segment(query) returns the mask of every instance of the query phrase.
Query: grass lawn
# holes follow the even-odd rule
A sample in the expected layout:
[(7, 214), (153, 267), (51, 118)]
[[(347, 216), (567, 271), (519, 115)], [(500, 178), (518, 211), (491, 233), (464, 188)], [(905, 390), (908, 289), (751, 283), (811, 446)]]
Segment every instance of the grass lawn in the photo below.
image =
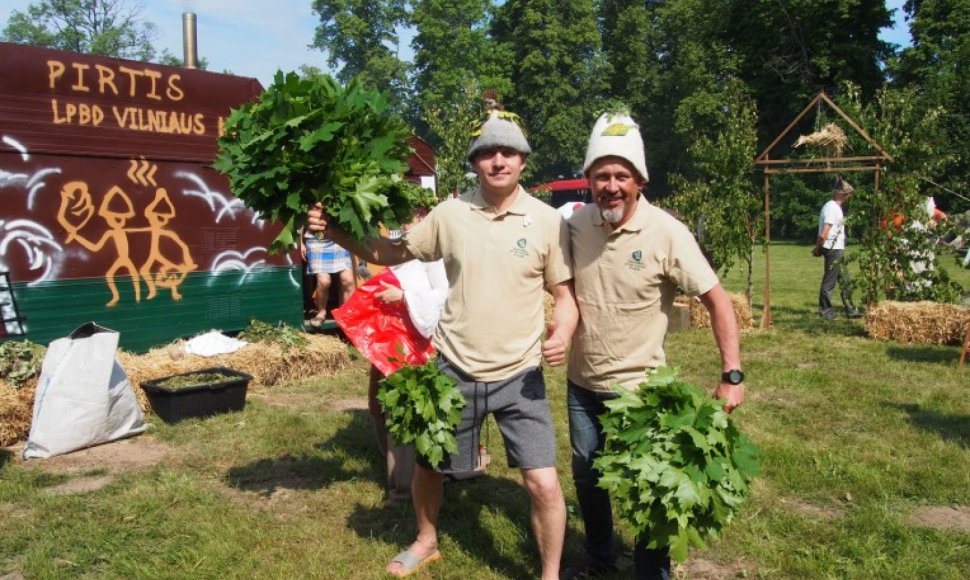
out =
[[(696, 578), (970, 578), (970, 368), (956, 368), (960, 348), (884, 343), (867, 340), (860, 321), (818, 319), (815, 304), (822, 263), (809, 255), (809, 246), (779, 243), (772, 246), (773, 329), (746, 333), (741, 341), (749, 398), (734, 416), (763, 451), (764, 473), (755, 483), (752, 499), (723, 537), (702, 551), (693, 551), (681, 574)], [(382, 507), (383, 461), (378, 455), (365, 406), (367, 364), (358, 360), (354, 367), (331, 378), (292, 384), (271, 391), (254, 387), (244, 412), (166, 425), (152, 417), (153, 430), (137, 439), (154, 440), (168, 454), (140, 469), (51, 472), (40, 459), (23, 465), (9, 451), (0, 454), (0, 578), (382, 578), (386, 562), (413, 539), (413, 519), (409, 506)], [(506, 468), (500, 434), (493, 424), (486, 430), (493, 461), (484, 478), (447, 486), (440, 528), (443, 559), (419, 574), (418, 578), (525, 578), (538, 576), (537, 554), (528, 521), (528, 504), (517, 473)], [(712, 387), (720, 368), (710, 331), (696, 330), (669, 336), (667, 358), (697, 384)], [(549, 370), (546, 377), (559, 431), (560, 471), (570, 512), (565, 561), (580, 556), (582, 533), (570, 478), (563, 370)], [(760, 319), (763, 260), (756, 263), (755, 314)], [(731, 290), (743, 288), (743, 276), (732, 273), (724, 281)], [(950, 268), (955, 278), (970, 288), (970, 272)], [(84, 482), (108, 477), (109, 484), (84, 491)], [(625, 530), (623, 549), (631, 548)]]

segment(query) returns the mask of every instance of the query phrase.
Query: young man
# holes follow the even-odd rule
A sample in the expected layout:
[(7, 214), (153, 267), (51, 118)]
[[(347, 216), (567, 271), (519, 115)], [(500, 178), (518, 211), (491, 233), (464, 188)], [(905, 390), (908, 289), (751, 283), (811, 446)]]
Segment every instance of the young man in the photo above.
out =
[[(352, 251), (373, 263), (391, 265), (417, 258), (426, 261), (443, 259), (449, 284), (449, 294), (433, 337), (440, 369), (456, 380), (467, 402), (457, 432), (459, 450), (435, 470), (419, 462), (411, 485), (418, 530), (416, 540), (386, 568), (391, 575), (403, 576), (440, 557), (437, 548), (437, 521), (442, 502), (444, 473), (469, 472), (477, 461), (480, 427), (486, 412), (495, 415), (504, 439), (510, 466), (519, 468), (532, 504), (531, 522), (539, 546), (543, 580), (557, 579), (567, 515), (555, 464), (555, 433), (540, 366), (542, 357), (551, 365), (561, 365), (578, 316), (572, 288), (568, 230), (557, 211), (530, 196), (518, 183), (531, 149), (521, 129), (508, 112), (492, 111), (468, 149), (468, 158), (479, 179), (479, 188), (443, 202), (399, 241), (370, 240), (369, 249), (351, 241), (334, 228), (331, 234)], [(547, 289), (556, 300), (548, 335), (544, 336), (543, 297)], [(310, 210), (310, 229), (325, 226), (325, 219), (319, 210)]]
[[(577, 300), (581, 316), (567, 366), (568, 405), (573, 474), (586, 534), (584, 559), (566, 571), (565, 578), (593, 577), (614, 572), (616, 554), (610, 499), (606, 491), (597, 487), (599, 475), (592, 467), (593, 458), (604, 446), (604, 436), (597, 417), (606, 411), (604, 401), (616, 397), (615, 387), (634, 389), (645, 380), (645, 371), (665, 364), (664, 342), (670, 313), (678, 286), (689, 296), (698, 296), (710, 312), (713, 332), (720, 352), (722, 372), (713, 395), (725, 399), (725, 409), (730, 412), (743, 401), (744, 390), (739, 351), (739, 334), (732, 303), (686, 227), (663, 210), (650, 204), (639, 192), (648, 180), (643, 142), (637, 125), (628, 115), (606, 113), (598, 119), (591, 134), (583, 170), (593, 191), (593, 202), (576, 211), (569, 220)], [(670, 563), (667, 549), (646, 549), (649, 538), (636, 538), (634, 556), (637, 579), (669, 579)]]
[(841, 295), (846, 318), (858, 318), (863, 315), (854, 305), (851, 298), (851, 279), (847, 268), (842, 265), (846, 237), (842, 205), (854, 191), (853, 185), (837, 176), (833, 186), (833, 197), (824, 205), (819, 214), (817, 241), (811, 253), (817, 257), (824, 257), (824, 271), (819, 293), (819, 315), (828, 320), (834, 320), (836, 316), (833, 310), (831, 295), (838, 280), (841, 290)]

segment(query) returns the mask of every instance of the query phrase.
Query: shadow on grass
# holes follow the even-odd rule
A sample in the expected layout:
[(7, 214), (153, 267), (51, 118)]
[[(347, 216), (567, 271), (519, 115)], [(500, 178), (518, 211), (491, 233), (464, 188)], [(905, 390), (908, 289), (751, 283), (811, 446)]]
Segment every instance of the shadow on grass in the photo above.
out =
[(14, 453), (6, 449), (0, 449), (0, 468), (6, 466), (14, 457)]
[(911, 362), (916, 362), (933, 363), (951, 365), (956, 365), (959, 360), (959, 350), (952, 347), (924, 345), (907, 347), (905, 346), (895, 346), (886, 348), (886, 353), (889, 358)]
[[(849, 319), (839, 313), (836, 320), (832, 321), (821, 318), (814, 309), (772, 305), (772, 320), (775, 328), (785, 330), (795, 330), (814, 335), (833, 335), (853, 337), (863, 337), (867, 336), (860, 319)], [(755, 327), (760, 323), (762, 312), (760, 304), (753, 311)]]
[[(497, 573), (510, 578), (535, 578), (542, 572), (538, 567), (538, 550), (531, 527), (528, 495), (522, 485), (508, 479), (486, 475), (474, 479), (446, 484), (443, 504), (439, 520), (439, 534), (447, 534), (460, 546), (462, 551)], [(348, 522), (358, 535), (365, 538), (375, 537), (405, 549), (414, 540), (415, 526), (413, 513), (409, 504), (385, 508), (357, 505)], [(496, 528), (487, 526), (486, 521), (507, 520), (507, 523), (495, 524), (501, 528), (501, 538), (496, 539)], [(511, 537), (518, 538), (518, 546), (513, 549), (507, 544)], [(519, 554), (521, 559), (510, 557), (510, 553)], [(534, 567), (524, 562), (536, 562)], [(442, 553), (447, 560), (449, 554)]]
[[(278, 457), (262, 459), (244, 465), (231, 467), (223, 478), (230, 487), (253, 492), (269, 497), (278, 489), (305, 490), (323, 489), (337, 482), (370, 478), (384, 485), (384, 465), (377, 449), (368, 412), (360, 410), (349, 411), (351, 422), (326, 441), (314, 444), (314, 451), (297, 454), (285, 454)], [(364, 468), (354, 467), (360, 458), (365, 458), (368, 463)]]
[(886, 403), (886, 405), (903, 411), (907, 414), (908, 421), (916, 428), (939, 435), (943, 440), (954, 442), (965, 448), (970, 448), (970, 416), (964, 415), (951, 415), (924, 409), (919, 405), (914, 404)]

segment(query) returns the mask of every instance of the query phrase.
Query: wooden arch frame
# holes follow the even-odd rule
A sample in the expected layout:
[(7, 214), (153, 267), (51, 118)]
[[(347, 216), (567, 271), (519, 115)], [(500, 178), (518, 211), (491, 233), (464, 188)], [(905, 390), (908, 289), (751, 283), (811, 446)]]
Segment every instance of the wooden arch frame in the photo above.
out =
[[(763, 329), (773, 326), (771, 311), (770, 251), (770, 183), (771, 175), (788, 173), (811, 174), (873, 171), (875, 179), (875, 190), (879, 192), (880, 182), (880, 171), (884, 163), (890, 163), (895, 160), (861, 127), (830, 99), (823, 91), (818, 93), (795, 118), (754, 161), (754, 166), (763, 170), (764, 174), (765, 242), (765, 279), (763, 312), (759, 327)], [(823, 104), (826, 105), (859, 134), (875, 151), (875, 155), (847, 157), (828, 157), (808, 159), (772, 159), (770, 155), (772, 151), (812, 109)], [(814, 166), (824, 162), (824, 167)]]

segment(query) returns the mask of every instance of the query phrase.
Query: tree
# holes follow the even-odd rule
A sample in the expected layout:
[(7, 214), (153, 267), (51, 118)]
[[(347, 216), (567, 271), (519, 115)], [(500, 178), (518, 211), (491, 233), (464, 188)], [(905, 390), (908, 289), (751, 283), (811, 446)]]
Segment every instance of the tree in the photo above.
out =
[(462, 193), (470, 184), (465, 176), (468, 171), (467, 154), (470, 129), (476, 120), (481, 118), (483, 109), (479, 86), (473, 81), (468, 81), (457, 98), (449, 102), (431, 106), (424, 119), (433, 133), (438, 136), (439, 144), (435, 152), (437, 181), (439, 196), (444, 197), (455, 192)]
[[(158, 57), (157, 62), (164, 65), (181, 67), (184, 66), (184, 62), (183, 58), (175, 55), (166, 48), (162, 52)], [(207, 70), (209, 65), (208, 60), (204, 57), (199, 57), (196, 68), (199, 70)]]
[(664, 195), (669, 191), (668, 174), (677, 173), (690, 177), (688, 149), (696, 135), (705, 132), (711, 135), (721, 120), (720, 110), (725, 99), (727, 77), (738, 69), (736, 58), (723, 40), (727, 36), (723, 25), (728, 19), (728, 3), (723, 0), (681, 0), (659, 1), (603, 0), (601, 7), (604, 49), (614, 72), (610, 79), (611, 95), (628, 102), (636, 119), (640, 122), (647, 148), (651, 181), (650, 190), (656, 195)]
[(760, 234), (758, 216), (762, 209), (758, 189), (753, 181), (752, 161), (757, 153), (757, 114), (753, 99), (745, 91), (744, 84), (735, 79), (729, 79), (728, 86), (715, 126), (721, 129), (697, 134), (689, 152), (693, 176), (690, 180), (680, 176), (673, 178), (679, 192), (672, 199), (675, 208), (682, 213), (685, 222), (691, 226), (716, 271), (726, 276), (738, 258), (745, 262), (747, 276), (746, 295), (750, 304), (753, 287), (753, 247)]
[(13, 11), (2, 35), (3, 41), (40, 46), (75, 52), (149, 61), (155, 57), (156, 52), (152, 44), (158, 36), (157, 28), (154, 24), (140, 20), (141, 8), (122, 0), (44, 0), (28, 6), (26, 12)]
[(316, 30), (314, 40), (310, 46), (328, 52), (328, 65), (339, 70), (336, 77), (344, 84), (358, 76), (363, 83), (390, 93), (392, 106), (399, 111), (405, 111), (407, 98), (407, 64), (398, 58), (396, 48), (398, 42), (397, 27), (405, 23), (407, 0), (314, 0), (312, 8), (320, 17), (321, 22)]
[(970, 187), (970, 158), (966, 154), (970, 140), (970, 37), (970, 3), (962, 0), (909, 0), (904, 6), (909, 18), (913, 44), (901, 52), (898, 62), (891, 67), (894, 86), (912, 88), (927, 109), (941, 108), (941, 123), (944, 134), (940, 139), (948, 156), (948, 163), (938, 168), (939, 173), (927, 177), (946, 187), (935, 192), (946, 200), (951, 213), (969, 207), (960, 197), (946, 195), (946, 190), (965, 191)]
[(884, 75), (880, 65), (892, 55), (892, 46), (878, 38), (879, 30), (891, 26), (891, 15), (884, 0), (730, 0), (727, 43), (740, 57), (740, 75), (756, 97), (761, 119), (761, 139), (764, 144), (782, 131), (787, 124), (815, 94), (824, 89), (832, 93), (845, 81), (851, 81), (859, 87), (864, 102), (870, 100), (883, 83)]
[[(948, 164), (942, 108), (926, 109), (915, 90), (886, 87), (870, 102), (863, 106), (859, 89), (847, 82), (838, 106), (869, 129), (873, 138), (893, 154), (894, 161), (887, 167), (878, 193), (872, 186), (857, 186), (850, 203), (853, 209), (848, 215), (848, 227), (860, 237), (861, 247), (858, 253), (861, 281), (868, 303), (887, 297), (902, 300), (929, 300), (958, 303), (962, 292), (960, 285), (949, 279), (946, 271), (937, 268), (932, 236), (928, 227), (928, 216), (924, 208), (925, 196), (921, 186), (929, 176), (937, 174), (941, 166)], [(903, 215), (906, 220), (897, 226), (892, 221)], [(864, 145), (858, 141), (853, 148), (861, 151)], [(853, 135), (857, 142), (861, 137)]]
[(591, 0), (508, 0), (498, 9), (491, 32), (509, 58), (513, 93), (504, 98), (508, 109), (521, 115), (529, 132), (528, 138), (535, 152), (529, 162), (538, 177), (545, 178), (575, 174), (581, 166), (589, 130), (595, 119), (599, 101), (606, 90), (606, 62), (602, 54), (600, 35)]
[[(502, 94), (509, 94), (511, 86), (501, 52), (487, 34), (491, 5), (490, 0), (418, 0), (413, 3), (409, 21), (417, 31), (411, 43), (414, 53), (412, 67), (415, 101), (420, 118), (427, 119), (444, 111), (462, 107), (470, 84)], [(446, 138), (435, 130), (435, 134), (430, 140), (437, 145)]]

